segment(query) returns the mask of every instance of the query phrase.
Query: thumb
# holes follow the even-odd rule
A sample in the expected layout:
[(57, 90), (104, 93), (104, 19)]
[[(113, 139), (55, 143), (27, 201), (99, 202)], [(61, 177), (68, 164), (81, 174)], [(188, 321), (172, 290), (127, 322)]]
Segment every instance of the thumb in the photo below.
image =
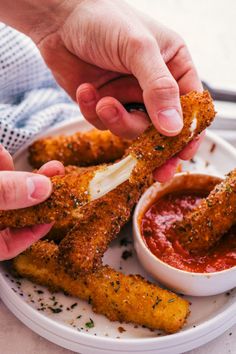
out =
[(4, 171), (0, 173), (0, 209), (3, 210), (15, 209), (27, 207), (37, 204), (42, 202), (50, 196), (52, 189), (52, 185), (50, 179), (45, 176), (31, 173), (23, 172), (14, 172)]
[(163, 59), (156, 41), (150, 40), (151, 41), (141, 42), (139, 50), (135, 50), (132, 56), (132, 73), (138, 80), (143, 92), (144, 103), (145, 103), (148, 113), (154, 125), (160, 133), (169, 136), (177, 135), (182, 129), (183, 125), (182, 112), (180, 103), (178, 83), (177, 83), (169, 71)]

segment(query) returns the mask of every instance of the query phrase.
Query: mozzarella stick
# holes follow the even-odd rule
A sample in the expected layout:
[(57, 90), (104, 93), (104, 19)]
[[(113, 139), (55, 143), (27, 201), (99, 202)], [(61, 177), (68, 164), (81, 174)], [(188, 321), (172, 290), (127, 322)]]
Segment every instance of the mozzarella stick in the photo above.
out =
[(89, 302), (92, 306), (94, 312), (105, 315), (110, 321), (131, 322), (145, 326), (151, 329), (159, 329), (169, 333), (174, 333), (181, 329), (184, 324), (189, 313), (189, 303), (175, 294), (145, 280), (140, 275), (125, 275), (112, 269), (105, 265), (95, 272), (75, 277), (68, 275), (63, 267), (58, 264), (58, 248), (55, 244), (43, 241), (39, 241), (26, 251), (13, 260), (13, 266), (19, 275), (30, 279), (39, 284), (45, 285), (51, 289), (64, 291), (70, 295), (78, 297)]
[[(67, 217), (61, 218), (55, 222), (52, 228), (48, 234), (46, 236), (47, 239), (56, 241), (57, 242), (61, 241), (70, 230), (72, 229), (80, 215), (80, 211), (79, 213), (74, 212), (72, 216), (70, 212)], [(65, 166), (65, 174), (72, 174), (81, 175), (81, 174), (89, 171), (93, 171), (94, 167), (95, 166), (84, 167), (80, 167), (72, 165), (67, 165), (69, 166)]]
[(122, 184), (115, 189), (104, 196), (88, 204), (81, 209), (81, 217), (77, 220), (76, 224), (63, 239), (59, 245), (59, 260), (71, 274), (75, 274), (79, 272), (91, 271), (101, 265), (103, 255), (107, 249), (110, 243), (117, 235), (126, 222), (130, 219), (131, 213), (134, 206), (144, 191), (153, 181), (151, 177), (146, 179), (146, 182), (137, 186), (133, 186), (127, 181)]
[(96, 170), (92, 169), (90, 170), (84, 170), (84, 172), (77, 174), (73, 172), (64, 176), (55, 176), (51, 178), (53, 189), (51, 196), (44, 202), (31, 207), (14, 210), (0, 211), (0, 229), (4, 229), (10, 227), (18, 228), (40, 224), (56, 222), (63, 227), (71, 223), (77, 216), (82, 205), (86, 204), (89, 200), (88, 189), (88, 185)]
[(195, 138), (205, 129), (211, 124), (215, 116), (214, 105), (208, 90), (202, 93), (198, 93), (193, 91), (186, 95), (180, 97), (183, 114), (184, 126), (179, 135), (172, 137), (167, 137), (157, 132), (155, 128), (152, 126), (132, 143), (126, 154), (127, 156), (119, 162), (110, 166), (106, 167), (97, 172), (89, 185), (89, 192), (92, 200), (100, 197), (121, 183), (128, 179), (133, 184), (137, 183), (154, 171), (154, 169), (164, 164), (167, 160), (175, 155), (179, 152), (191, 141)]
[[(196, 137), (213, 121), (215, 114), (213, 104), (209, 94), (206, 90), (204, 93), (200, 93), (192, 92), (185, 96), (180, 97), (183, 111), (184, 126), (180, 134), (174, 137), (166, 137), (157, 132), (155, 128), (151, 127), (138, 138), (134, 142), (130, 147), (125, 158), (119, 162), (112, 165), (99, 167), (95, 172), (88, 171), (82, 175), (77, 180), (74, 174), (70, 175), (52, 177), (53, 187), (53, 193), (49, 199), (39, 205), (25, 209), (14, 211), (0, 212), (0, 228), (29, 226), (53, 221), (57, 221), (66, 216), (77, 213), (79, 208), (89, 202), (97, 199), (108, 193), (127, 180), (133, 185), (139, 185), (156, 168), (161, 166), (169, 159), (179, 152), (191, 141)], [(63, 210), (62, 198), (65, 202), (65, 206)], [(76, 203), (72, 202), (76, 196)], [(75, 208), (72, 206), (76, 204)]]
[(207, 198), (202, 199), (199, 205), (191, 212), (184, 216), (183, 220), (174, 224), (171, 235), (181, 243), (183, 247), (191, 251), (200, 251), (209, 249), (212, 246), (225, 234), (236, 221), (236, 168), (219, 184), (217, 184)]
[(65, 135), (45, 138), (35, 141), (29, 148), (29, 162), (34, 168), (38, 168), (48, 161), (55, 160), (61, 161), (65, 165), (74, 165), (83, 166), (96, 165), (104, 163), (113, 162), (118, 159), (120, 159), (124, 154), (131, 142), (130, 140), (123, 139), (114, 135), (108, 131), (101, 131), (94, 129), (87, 132), (78, 132), (72, 135), (68, 136)]

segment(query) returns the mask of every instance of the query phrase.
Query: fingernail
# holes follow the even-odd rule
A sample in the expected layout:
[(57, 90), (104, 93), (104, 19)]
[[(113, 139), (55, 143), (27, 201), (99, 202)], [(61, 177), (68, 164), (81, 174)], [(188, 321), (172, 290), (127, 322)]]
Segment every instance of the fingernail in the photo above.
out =
[(52, 189), (51, 180), (46, 177), (42, 175), (37, 175), (39, 176), (28, 177), (26, 181), (28, 192), (28, 197), (31, 199), (43, 200), (47, 198), (50, 194)]
[(177, 133), (181, 131), (183, 127), (183, 120), (181, 116), (177, 110), (175, 109), (167, 109), (165, 110), (159, 111), (158, 116), (158, 121), (161, 129), (167, 133)]
[(119, 116), (119, 112), (116, 107), (114, 107), (108, 106), (110, 107), (105, 107), (101, 109), (98, 113), (99, 113), (99, 118), (100, 116), (102, 120), (109, 121), (110, 123), (114, 123), (118, 120)]
[(80, 92), (79, 96), (82, 102), (86, 104), (89, 104), (95, 101), (96, 99), (95, 93), (91, 90), (85, 90), (81, 92)]

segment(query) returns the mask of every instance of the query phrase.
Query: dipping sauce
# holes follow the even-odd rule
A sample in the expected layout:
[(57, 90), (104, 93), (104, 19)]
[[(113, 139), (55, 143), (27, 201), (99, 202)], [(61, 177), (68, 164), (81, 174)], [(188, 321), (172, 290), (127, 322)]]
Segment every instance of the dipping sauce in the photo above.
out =
[(230, 268), (236, 265), (236, 226), (232, 227), (230, 231), (222, 237), (218, 243), (214, 247), (207, 251), (192, 254), (183, 248), (177, 240), (171, 242), (168, 238), (168, 233), (172, 225), (176, 221), (181, 221), (184, 215), (188, 212), (194, 209), (205, 195), (195, 192), (188, 191), (179, 193), (171, 193), (166, 195), (161, 198), (148, 209), (143, 216), (141, 222), (141, 233), (148, 247), (154, 255), (164, 262), (176, 268), (190, 272), (205, 273), (220, 271)]

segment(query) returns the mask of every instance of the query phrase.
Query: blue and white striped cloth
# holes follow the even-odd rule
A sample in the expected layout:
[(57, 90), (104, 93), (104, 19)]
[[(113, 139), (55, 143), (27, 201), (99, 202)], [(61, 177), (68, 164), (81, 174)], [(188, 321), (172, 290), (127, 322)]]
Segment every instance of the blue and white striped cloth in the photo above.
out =
[(46, 66), (37, 48), (31, 40), (26, 36), (1, 23), (0, 24), (0, 143), (12, 154), (18, 150), (24, 143), (35, 135), (53, 125), (67, 119), (73, 119), (81, 115), (78, 107), (63, 90), (59, 88), (50, 72)]

